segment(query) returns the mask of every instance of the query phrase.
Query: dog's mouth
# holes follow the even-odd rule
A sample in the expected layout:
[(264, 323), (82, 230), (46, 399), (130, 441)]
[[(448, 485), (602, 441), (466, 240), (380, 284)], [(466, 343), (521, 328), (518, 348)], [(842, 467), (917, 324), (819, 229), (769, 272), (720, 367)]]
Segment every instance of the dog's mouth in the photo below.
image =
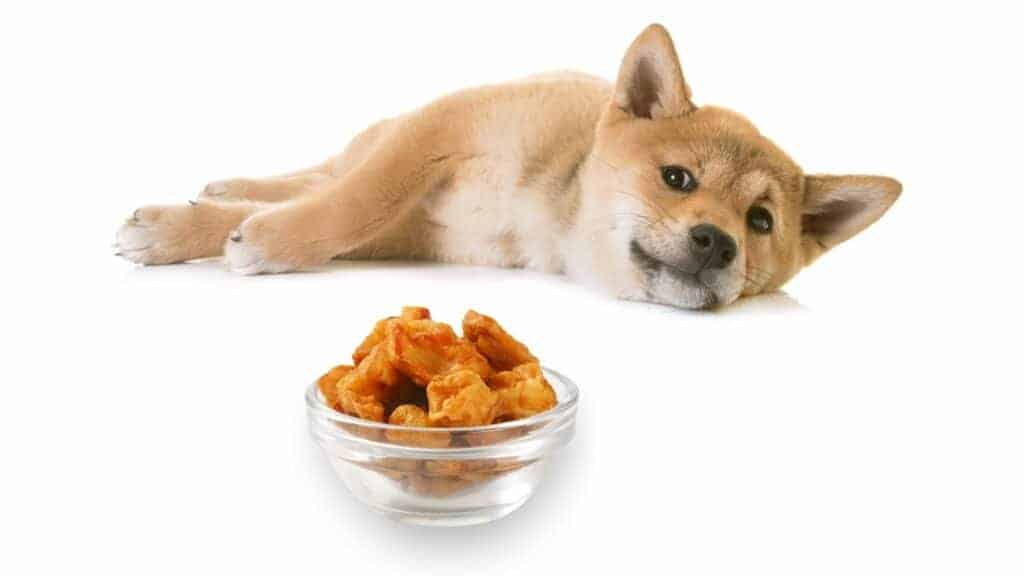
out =
[(634, 238), (630, 243), (630, 250), (631, 256), (635, 263), (651, 278), (663, 273), (689, 288), (699, 293), (699, 308), (713, 308), (719, 304), (719, 297), (715, 290), (700, 279), (700, 271), (691, 271), (677, 265), (666, 262), (660, 259), (649, 252)]

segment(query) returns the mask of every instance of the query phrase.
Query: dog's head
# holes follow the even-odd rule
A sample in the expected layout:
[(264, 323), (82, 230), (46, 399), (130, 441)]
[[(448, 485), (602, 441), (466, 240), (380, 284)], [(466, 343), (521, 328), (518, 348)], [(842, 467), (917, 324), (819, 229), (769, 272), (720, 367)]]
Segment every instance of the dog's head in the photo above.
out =
[(706, 308), (731, 302), (739, 297), (774, 290), (825, 251), (850, 238), (877, 220), (899, 196), (901, 185), (886, 177), (807, 175), (789, 157), (742, 116), (720, 108), (694, 106), (668, 31), (659, 25), (651, 25), (636, 39), (625, 56), (610, 104), (599, 122), (592, 159), (584, 177), (587, 192), (598, 195), (600, 210), (609, 211), (602, 226), (615, 257), (613, 274), (621, 295), (691, 308)]

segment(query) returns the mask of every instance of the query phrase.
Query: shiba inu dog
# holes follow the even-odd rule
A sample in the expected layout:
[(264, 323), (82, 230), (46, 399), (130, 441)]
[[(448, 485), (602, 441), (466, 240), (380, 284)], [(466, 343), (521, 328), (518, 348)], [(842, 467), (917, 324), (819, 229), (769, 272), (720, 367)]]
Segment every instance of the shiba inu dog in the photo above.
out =
[(651, 301), (687, 308), (707, 308), (778, 288), (817, 257), (874, 223), (900, 195), (900, 183), (881, 176), (805, 175), (797, 164), (742, 116), (722, 108), (694, 105), (669, 33), (656, 23), (643, 31), (626, 52), (616, 84), (578, 73), (545, 74), (509, 84), (476, 88), (449, 95), (408, 114), (378, 122), (355, 137), (341, 154), (311, 168), (271, 178), (227, 180), (208, 184), (197, 200), (179, 206), (149, 206), (138, 209), (117, 233), (118, 254), (138, 264), (164, 264), (223, 255), (230, 270), (243, 274), (276, 273), (314, 267), (334, 259), (426, 259), (463, 264), (529, 268), (566, 275), (601, 287), (622, 298)]

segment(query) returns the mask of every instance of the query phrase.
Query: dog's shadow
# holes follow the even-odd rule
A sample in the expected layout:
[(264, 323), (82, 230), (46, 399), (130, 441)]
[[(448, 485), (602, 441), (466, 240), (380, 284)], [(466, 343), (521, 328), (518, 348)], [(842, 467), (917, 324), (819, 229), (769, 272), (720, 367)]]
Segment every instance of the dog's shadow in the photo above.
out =
[(714, 310), (712, 314), (724, 316), (762, 314), (780, 314), (802, 312), (809, 311), (806, 307), (788, 293), (781, 291), (741, 298), (730, 305)]
[[(309, 273), (331, 273), (369, 271), (382, 269), (407, 270), (442, 271), (446, 274), (457, 276), (464, 274), (471, 278), (479, 275), (481, 269), (471, 266), (462, 266), (430, 261), (406, 260), (346, 260), (338, 259), (308, 272)], [(761, 314), (781, 314), (809, 311), (806, 307), (785, 291), (780, 291), (742, 298), (726, 306), (712, 310), (711, 314), (722, 316)], [(488, 272), (513, 274), (525, 272), (523, 269), (509, 268), (488, 268)], [(571, 283), (566, 277), (549, 275), (539, 272), (525, 271), (543, 277), (561, 279), (567, 283)], [(650, 304), (654, 306), (665, 307), (659, 304)], [(668, 307), (675, 310), (679, 308)]]
[[(534, 280), (543, 279), (556, 283), (573, 284), (567, 277), (520, 269), (463, 266), (431, 261), (409, 260), (349, 260), (339, 259), (313, 269), (274, 275), (260, 275), (262, 279), (278, 278), (284, 281), (298, 277), (315, 277), (326, 278), (351, 272), (397, 271), (424, 272), (441, 276), (448, 280), (471, 282), (480, 278), (481, 273), (518, 275), (525, 274), (534, 275)], [(708, 311), (699, 311), (695, 313), (719, 316), (770, 315), (805, 312), (809, 309), (783, 290), (771, 293), (742, 298), (726, 306)], [(201, 274), (217, 275), (227, 273), (220, 258), (192, 260), (186, 264)], [(162, 277), (171, 276), (170, 270), (178, 266), (134, 267), (133, 273), (144, 272)], [(648, 306), (668, 312), (695, 312), (661, 304), (635, 301), (631, 305)]]

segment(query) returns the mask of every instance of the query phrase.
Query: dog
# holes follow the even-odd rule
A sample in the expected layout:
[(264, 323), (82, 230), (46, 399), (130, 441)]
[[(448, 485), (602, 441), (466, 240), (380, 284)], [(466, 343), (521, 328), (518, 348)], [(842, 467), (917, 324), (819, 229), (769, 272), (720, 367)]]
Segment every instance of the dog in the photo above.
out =
[(902, 193), (899, 181), (881, 176), (805, 175), (799, 166), (743, 116), (723, 108), (694, 105), (669, 32), (655, 23), (641, 32), (626, 52), (615, 84), (582, 73), (562, 72), (536, 76), (508, 84), (474, 88), (445, 96), (415, 111), (378, 122), (356, 136), (340, 154), (310, 168), (271, 178), (212, 182), (189, 204), (140, 207), (117, 233), (117, 253), (130, 261), (149, 266), (222, 256), (231, 270), (243, 274), (278, 273), (311, 268), (335, 259), (424, 259), (469, 265), (519, 267), (564, 274), (624, 298), (698, 309), (726, 305), (738, 298), (776, 290), (810, 262), (878, 220)]

